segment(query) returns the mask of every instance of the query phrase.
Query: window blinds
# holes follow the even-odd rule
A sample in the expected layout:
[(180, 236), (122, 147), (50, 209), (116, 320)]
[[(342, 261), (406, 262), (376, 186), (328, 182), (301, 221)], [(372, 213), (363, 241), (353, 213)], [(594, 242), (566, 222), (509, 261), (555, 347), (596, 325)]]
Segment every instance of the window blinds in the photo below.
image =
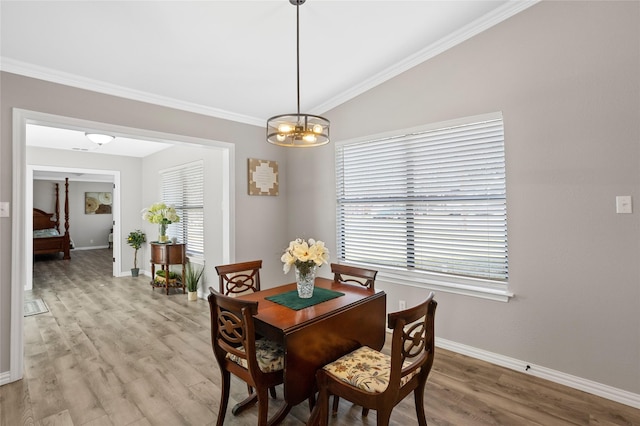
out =
[(508, 279), (507, 256), (506, 194), (503, 123), (501, 115), (497, 118), (374, 140), (338, 145), (336, 152), (337, 211), (337, 256), (343, 261), (388, 267), (402, 270), (428, 272), (501, 281)]
[(162, 188), (162, 199), (165, 204), (174, 205), (180, 221), (169, 226), (168, 235), (186, 243), (188, 253), (204, 255), (204, 189), (203, 162), (196, 162), (161, 172)]

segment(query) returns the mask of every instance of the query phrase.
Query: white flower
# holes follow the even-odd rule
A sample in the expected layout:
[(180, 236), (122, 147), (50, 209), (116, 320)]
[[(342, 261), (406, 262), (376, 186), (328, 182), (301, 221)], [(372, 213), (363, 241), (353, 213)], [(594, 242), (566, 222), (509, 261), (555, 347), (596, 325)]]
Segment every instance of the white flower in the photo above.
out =
[(172, 205), (168, 206), (164, 203), (154, 203), (148, 208), (142, 210), (143, 215), (142, 216), (143, 220), (156, 224), (169, 224), (180, 221), (180, 218), (177, 214), (174, 206)]
[(294, 265), (299, 268), (308, 269), (314, 265), (319, 267), (329, 262), (329, 254), (328, 250), (325, 246), (324, 242), (315, 240), (311, 238), (306, 241), (300, 238), (297, 238), (289, 243), (289, 245), (281, 257), (283, 264), (283, 269), (284, 273), (288, 273), (292, 265)]

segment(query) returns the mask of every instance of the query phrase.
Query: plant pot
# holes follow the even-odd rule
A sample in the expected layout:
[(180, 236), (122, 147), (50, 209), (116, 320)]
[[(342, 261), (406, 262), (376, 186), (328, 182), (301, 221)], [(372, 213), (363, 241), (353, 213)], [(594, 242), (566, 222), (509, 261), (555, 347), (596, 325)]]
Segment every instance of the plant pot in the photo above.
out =
[(139, 268), (131, 268), (131, 276), (134, 277), (138, 277), (139, 273)]
[(188, 301), (197, 301), (198, 297), (198, 295), (197, 291), (188, 291)]

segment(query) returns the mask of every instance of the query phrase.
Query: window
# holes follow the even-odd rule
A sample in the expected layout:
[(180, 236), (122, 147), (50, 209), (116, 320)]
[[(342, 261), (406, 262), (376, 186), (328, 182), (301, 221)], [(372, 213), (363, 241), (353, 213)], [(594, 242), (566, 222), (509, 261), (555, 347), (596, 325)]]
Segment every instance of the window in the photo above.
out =
[(502, 114), (496, 113), (431, 126), (398, 134), (347, 142), (336, 146), (337, 220), (337, 258), (344, 262), (378, 267), (381, 277), (406, 283), (500, 300), (508, 300), (508, 281), (505, 164)]
[(198, 256), (204, 256), (204, 190), (203, 163), (199, 161), (166, 170), (161, 172), (162, 201), (168, 205), (174, 205), (181, 221), (170, 224), (167, 232), (170, 237), (174, 237), (187, 244), (187, 254)]

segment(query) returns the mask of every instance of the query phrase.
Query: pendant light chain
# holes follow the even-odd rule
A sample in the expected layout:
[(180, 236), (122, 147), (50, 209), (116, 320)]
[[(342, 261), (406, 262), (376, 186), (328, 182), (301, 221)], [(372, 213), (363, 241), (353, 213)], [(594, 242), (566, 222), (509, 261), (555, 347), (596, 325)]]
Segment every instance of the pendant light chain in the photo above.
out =
[(300, 4), (299, 1), (296, 5), (296, 23), (297, 21), (296, 30), (296, 47), (297, 69), (297, 112), (300, 116), (300, 51), (299, 44), (300, 46), (299, 25), (299, 8)]

